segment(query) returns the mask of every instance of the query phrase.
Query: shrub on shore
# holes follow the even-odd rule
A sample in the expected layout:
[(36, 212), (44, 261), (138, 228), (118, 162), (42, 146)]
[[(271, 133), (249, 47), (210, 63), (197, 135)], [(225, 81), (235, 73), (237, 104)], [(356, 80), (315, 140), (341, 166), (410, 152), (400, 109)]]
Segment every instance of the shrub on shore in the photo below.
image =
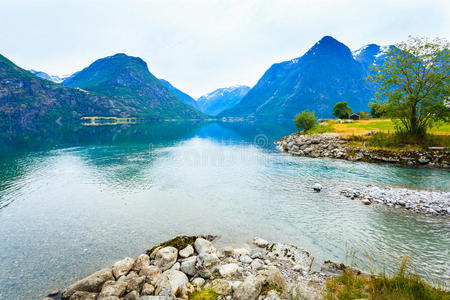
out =
[(397, 273), (391, 277), (385, 274), (379, 275), (373, 275), (369, 276), (359, 275), (350, 268), (346, 268), (341, 276), (327, 282), (327, 299), (337, 299), (341, 300), (361, 298), (379, 300), (383, 299), (396, 300), (431, 300), (450, 299), (450, 292), (440, 288), (440, 286), (435, 287), (431, 285), (414, 273), (409, 270), (408, 265), (408, 258), (406, 255), (402, 260)]
[(311, 113), (309, 110), (305, 110), (295, 116), (294, 123), (298, 131), (303, 130), (305, 133), (309, 131), (315, 127), (316, 125), (317, 120), (313, 111)]

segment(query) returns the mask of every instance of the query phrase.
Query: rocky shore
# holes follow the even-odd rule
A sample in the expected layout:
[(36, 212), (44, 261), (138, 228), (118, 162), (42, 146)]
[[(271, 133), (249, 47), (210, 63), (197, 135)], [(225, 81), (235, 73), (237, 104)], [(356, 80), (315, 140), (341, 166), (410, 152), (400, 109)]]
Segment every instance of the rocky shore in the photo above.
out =
[(450, 192), (418, 190), (413, 190), (404, 188), (386, 187), (381, 187), (370, 185), (362, 185), (364, 186), (350, 187), (340, 190), (341, 194), (351, 199), (361, 201), (361, 203), (367, 205), (376, 204), (380, 204), (392, 207), (406, 209), (418, 213), (436, 216), (450, 216)]
[(352, 147), (349, 142), (336, 133), (330, 133), (303, 135), (299, 133), (295, 133), (288, 136), (284, 137), (279, 141), (275, 142), (280, 150), (295, 156), (318, 157), (325, 157), (355, 161), (382, 163), (386, 163), (404, 166), (418, 166), (436, 168), (450, 168), (450, 151), (438, 148), (434, 148), (427, 151), (418, 151), (398, 150), (400, 151)]
[(341, 275), (346, 266), (327, 261), (321, 264), (307, 251), (296, 246), (280, 243), (273, 243), (260, 238), (254, 238), (252, 245), (247, 244), (218, 247), (213, 243), (215, 236), (180, 236), (154, 247), (135, 259), (128, 257), (115, 263), (112, 267), (100, 270), (85, 278), (80, 280), (65, 288), (62, 292), (54, 291), (45, 300), (62, 298), (64, 300), (120, 300), (141, 300), (202, 299), (194, 295), (200, 291), (213, 291), (221, 299), (249, 300), (254, 299), (274, 300), (279, 299), (323, 299), (325, 295), (325, 283), (327, 279)]

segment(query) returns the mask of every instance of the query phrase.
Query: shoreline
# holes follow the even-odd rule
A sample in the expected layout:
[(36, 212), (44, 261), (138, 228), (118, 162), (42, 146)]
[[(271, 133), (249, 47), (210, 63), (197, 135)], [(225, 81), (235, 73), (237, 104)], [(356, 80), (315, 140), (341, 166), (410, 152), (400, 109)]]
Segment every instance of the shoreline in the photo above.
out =
[(422, 167), (444, 169), (450, 169), (450, 151), (444, 149), (424, 151), (412, 150), (392, 150), (367, 148), (351, 147), (349, 142), (336, 133), (308, 134), (293, 133), (293, 134), (286, 136), (275, 142), (280, 151), (296, 156), (302, 156), (316, 158), (323, 157), (353, 161), (357, 161), (373, 163), (383, 163), (406, 167)]
[(190, 299), (192, 295), (202, 290), (213, 289), (220, 299), (229, 300), (264, 299), (268, 300), (287, 299), (323, 299), (326, 294), (326, 281), (341, 276), (348, 267), (343, 264), (317, 259), (307, 251), (297, 246), (265, 240), (257, 237), (253, 238), (251, 245), (247, 244), (229, 245), (218, 247), (214, 244), (216, 236), (180, 236), (153, 247), (134, 259), (128, 257), (115, 263), (111, 268), (104, 268), (76, 282), (62, 290), (51, 291), (45, 300), (55, 299), (70, 300), (92, 299), (103, 300), (151, 300)]
[[(450, 155), (449, 151), (431, 151), (427, 152), (413, 151), (405, 151), (401, 152), (397, 151), (364, 149), (348, 147), (347, 142), (337, 134), (328, 133), (320, 134), (302, 135), (298, 133), (294, 133), (275, 142), (279, 150), (294, 156), (302, 156), (316, 158), (332, 158), (353, 161), (358, 161), (374, 163), (389, 163), (397, 166), (410, 167), (415, 166), (450, 169)], [(369, 205), (376, 203), (385, 205), (389, 207), (401, 208), (424, 214), (436, 216), (450, 216), (450, 192), (438, 191), (417, 190), (404, 188), (384, 187), (379, 187), (371, 185), (365, 185), (357, 187), (347, 188), (338, 191), (347, 198), (360, 200), (362, 204)], [(312, 188), (319, 193), (323, 187)]]

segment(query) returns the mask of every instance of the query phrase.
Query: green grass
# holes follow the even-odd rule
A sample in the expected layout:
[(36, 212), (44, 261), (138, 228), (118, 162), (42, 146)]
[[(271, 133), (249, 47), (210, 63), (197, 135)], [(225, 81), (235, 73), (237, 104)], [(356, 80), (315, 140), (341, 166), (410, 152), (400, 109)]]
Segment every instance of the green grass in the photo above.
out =
[[(390, 119), (381, 119), (359, 120), (355, 121), (352, 123), (340, 123), (334, 119), (329, 119), (324, 121), (326, 121), (328, 125), (318, 125), (309, 132), (313, 133), (334, 132), (345, 136), (352, 135), (365, 135), (368, 131), (373, 130), (386, 133), (389, 132), (394, 132), (396, 128), (394, 122)], [(450, 135), (450, 122), (440, 122), (434, 124), (428, 131), (429, 134), (438, 135)]]
[(218, 295), (213, 288), (203, 288), (203, 289), (196, 291), (189, 295), (189, 299), (194, 300), (216, 300), (218, 299)]
[(433, 286), (428, 283), (417, 275), (409, 270), (408, 265), (408, 258), (406, 255), (402, 261), (395, 276), (390, 277), (385, 274), (367, 276), (359, 275), (349, 267), (345, 269), (343, 275), (328, 281), (326, 285), (327, 291), (327, 299), (333, 299), (346, 300), (362, 298), (365, 299), (380, 300), (384, 299), (391, 300), (450, 300), (450, 293), (439, 286)]

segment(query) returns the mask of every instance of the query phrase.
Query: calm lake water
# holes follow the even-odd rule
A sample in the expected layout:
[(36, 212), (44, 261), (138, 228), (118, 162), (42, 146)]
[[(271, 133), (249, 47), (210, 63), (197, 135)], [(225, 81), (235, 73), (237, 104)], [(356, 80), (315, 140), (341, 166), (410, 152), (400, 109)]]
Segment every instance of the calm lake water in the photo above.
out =
[[(293, 131), (291, 124), (225, 123), (167, 123), (92, 127), (57, 126), (22, 129), (2, 128), (0, 139), (0, 299), (41, 299), (51, 290), (63, 287), (126, 256), (136, 257), (152, 245), (180, 234), (217, 234), (223, 242), (246, 242), (256, 235), (270, 240), (287, 242), (301, 246), (321, 258), (345, 262), (348, 249), (355, 251), (360, 263), (367, 266), (380, 257), (390, 262), (409, 252), (415, 269), (429, 278), (449, 281), (450, 222), (448, 218), (433, 218), (378, 206), (366, 206), (339, 195), (339, 190), (349, 185), (377, 184), (432, 189), (450, 190), (450, 173), (444, 170), (412, 169), (335, 160), (292, 157), (278, 152), (272, 142)], [(321, 193), (313, 193), (310, 188), (317, 181), (325, 187)]]

